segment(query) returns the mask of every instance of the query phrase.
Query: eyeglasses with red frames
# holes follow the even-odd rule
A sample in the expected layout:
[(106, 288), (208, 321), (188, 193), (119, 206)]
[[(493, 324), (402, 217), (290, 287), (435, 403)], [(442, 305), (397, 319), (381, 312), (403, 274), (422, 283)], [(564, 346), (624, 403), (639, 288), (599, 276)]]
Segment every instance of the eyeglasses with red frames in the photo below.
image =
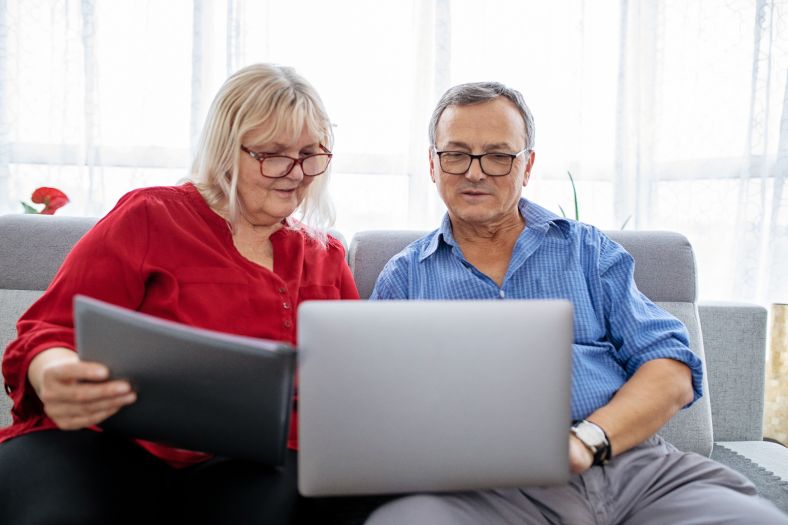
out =
[(322, 174), (326, 172), (333, 156), (331, 152), (321, 144), (320, 147), (324, 153), (311, 154), (301, 158), (297, 158), (276, 154), (271, 154), (255, 152), (242, 145), (240, 146), (241, 150), (248, 154), (260, 163), (260, 172), (262, 176), (270, 178), (281, 178), (287, 176), (292, 170), (296, 164), (300, 165), (302, 171), (305, 176), (314, 177)]

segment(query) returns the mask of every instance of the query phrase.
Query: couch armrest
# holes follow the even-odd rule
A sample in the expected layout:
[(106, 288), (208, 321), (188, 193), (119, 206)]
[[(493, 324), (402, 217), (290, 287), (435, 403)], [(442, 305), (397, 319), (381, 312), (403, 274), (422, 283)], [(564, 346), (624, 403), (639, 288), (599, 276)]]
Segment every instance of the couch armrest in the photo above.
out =
[(708, 376), (714, 436), (714, 441), (761, 441), (763, 436), (764, 384), (766, 347), (767, 310), (757, 305), (725, 302), (705, 302), (698, 305)]

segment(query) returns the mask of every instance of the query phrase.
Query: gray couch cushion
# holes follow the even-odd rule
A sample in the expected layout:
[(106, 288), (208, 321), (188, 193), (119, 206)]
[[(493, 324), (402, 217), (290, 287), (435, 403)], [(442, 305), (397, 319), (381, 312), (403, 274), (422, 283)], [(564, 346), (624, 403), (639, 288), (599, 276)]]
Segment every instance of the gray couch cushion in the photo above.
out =
[(756, 305), (727, 303), (706, 303), (699, 305), (699, 313), (703, 328), (703, 337), (709, 372), (709, 392), (714, 401), (712, 408), (715, 441), (759, 441), (763, 438), (764, 386), (765, 353), (768, 314), (765, 308)]
[(3, 248), (0, 254), (0, 288), (22, 290), (45, 290), (67, 254), (79, 238), (94, 225), (97, 219), (89, 217), (60, 217), (30, 214), (32, 215), (10, 215), (0, 216), (0, 244)]
[(715, 443), (712, 459), (722, 463), (736, 470), (751, 480), (756, 487), (760, 496), (770, 500), (782, 511), (788, 513), (788, 468), (788, 453), (783, 445), (760, 441), (741, 441)]
[(691, 407), (681, 411), (668, 422), (658, 433), (679, 449), (687, 451), (692, 451), (707, 456), (711, 454), (714, 440), (707, 371), (704, 356), (704, 346), (696, 307), (693, 303), (677, 302), (658, 302), (657, 304), (683, 322), (687, 328), (689, 336), (691, 350), (704, 361), (704, 369), (703, 386), (704, 396)]
[(388, 230), (384, 231), (368, 231), (358, 232), (353, 236), (348, 254), (348, 262), (354, 277), (361, 299), (368, 299), (371, 294), (378, 276), (389, 259), (398, 253), (409, 244), (425, 235), (426, 231), (398, 230)]
[(695, 258), (692, 248), (686, 237), (675, 232), (655, 231), (605, 231), (606, 235), (623, 246), (633, 257), (636, 261), (634, 278), (640, 291), (655, 302), (695, 302), (697, 298), (697, 282)]
[[(16, 338), (16, 323), (19, 318), (28, 308), (34, 302), (42, 295), (43, 291), (31, 290), (14, 290), (0, 289), (0, 349), (4, 351), (9, 342)], [(5, 394), (3, 377), (0, 376), (0, 421), (0, 427), (4, 427), (10, 424), (11, 399)]]
[[(0, 216), (0, 304), (0, 349), (4, 352), (7, 345), (11, 340), (16, 338), (16, 322), (21, 315), (46, 289), (63, 260), (74, 244), (98, 219), (87, 217), (69, 217), (19, 214)], [(10, 425), (10, 398), (4, 393), (4, 381), (0, 377), (0, 385), (3, 389), (0, 399), (0, 427)]]
[(788, 455), (784, 446), (774, 443), (762, 441), (737, 441), (735, 442), (718, 442), (716, 446), (722, 446), (738, 454), (747, 458), (777, 476), (783, 480), (788, 480)]

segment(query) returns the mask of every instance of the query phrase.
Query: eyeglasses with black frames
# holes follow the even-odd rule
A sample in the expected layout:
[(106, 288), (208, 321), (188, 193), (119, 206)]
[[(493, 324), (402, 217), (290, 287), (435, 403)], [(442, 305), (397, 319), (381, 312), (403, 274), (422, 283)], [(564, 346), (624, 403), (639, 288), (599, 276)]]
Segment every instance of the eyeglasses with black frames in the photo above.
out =
[(482, 172), (486, 175), (495, 177), (508, 175), (511, 171), (515, 159), (519, 156), (531, 150), (527, 148), (513, 154), (503, 153), (486, 153), (478, 155), (473, 155), (469, 153), (456, 151), (434, 151), (439, 158), (441, 170), (446, 173), (456, 175), (463, 175), (467, 173), (474, 159), (478, 159)]
[(314, 177), (322, 174), (326, 172), (333, 156), (333, 154), (321, 144), (320, 147), (324, 153), (311, 154), (301, 158), (297, 158), (276, 154), (259, 153), (252, 151), (245, 146), (241, 145), (241, 150), (248, 154), (260, 163), (260, 172), (262, 176), (269, 178), (281, 178), (287, 176), (292, 170), (296, 164), (300, 165), (302, 171), (305, 176)]

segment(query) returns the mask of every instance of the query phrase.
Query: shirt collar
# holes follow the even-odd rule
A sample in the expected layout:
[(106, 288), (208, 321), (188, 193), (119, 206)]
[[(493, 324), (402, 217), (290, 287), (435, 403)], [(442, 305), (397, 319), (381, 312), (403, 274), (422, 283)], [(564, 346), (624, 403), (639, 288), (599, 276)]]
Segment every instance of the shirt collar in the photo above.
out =
[(451, 223), (447, 212), (442, 219), (440, 227), (431, 233), (429, 240), (422, 248), (419, 258), (419, 263), (436, 252), (441, 243), (452, 246), (457, 245), (452, 234)]
[(537, 228), (547, 230), (551, 227), (557, 227), (562, 233), (567, 233), (571, 221), (552, 212), (533, 202), (529, 201), (525, 198), (521, 198), (518, 205), (521, 215), (525, 217), (527, 228)]
[[(560, 217), (554, 213), (522, 197), (518, 203), (518, 208), (521, 215), (525, 217), (526, 223), (526, 230), (531, 229), (548, 231), (551, 226), (557, 227), (562, 234), (566, 235), (571, 221), (568, 219)], [(423, 246), (419, 259), (420, 262), (435, 253), (441, 244), (452, 246), (456, 246), (456, 242), (453, 236), (451, 222), (447, 212), (443, 218), (440, 227), (432, 233), (428, 242)]]

